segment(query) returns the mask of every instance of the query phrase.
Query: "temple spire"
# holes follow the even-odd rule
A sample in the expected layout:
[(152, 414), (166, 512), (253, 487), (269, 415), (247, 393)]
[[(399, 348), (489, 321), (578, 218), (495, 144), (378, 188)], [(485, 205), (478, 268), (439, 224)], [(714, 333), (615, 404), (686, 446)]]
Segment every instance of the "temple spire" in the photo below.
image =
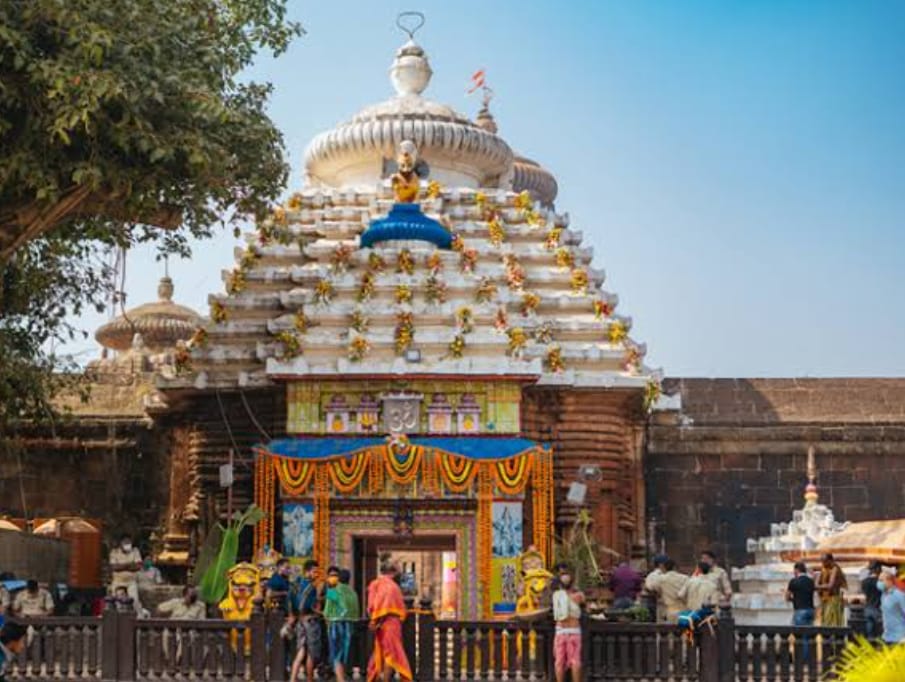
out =
[(816, 483), (817, 473), (815, 458), (814, 447), (810, 445), (807, 455), (807, 471), (808, 483), (805, 490), (804, 498), (807, 506), (816, 504), (819, 497)]

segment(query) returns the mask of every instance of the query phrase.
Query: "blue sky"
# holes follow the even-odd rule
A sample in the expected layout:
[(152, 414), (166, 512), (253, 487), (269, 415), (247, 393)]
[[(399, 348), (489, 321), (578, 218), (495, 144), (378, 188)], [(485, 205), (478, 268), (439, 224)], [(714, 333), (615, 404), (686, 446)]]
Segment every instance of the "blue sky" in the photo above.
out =
[[(780, 376), (905, 375), (905, 100), (905, 2), (681, 1), (423, 1), (416, 3), (336, 0), (292, 3), (291, 12), (309, 31), (280, 60), (261, 59), (248, 76), (276, 85), (270, 113), (284, 133), (293, 171), (289, 191), (299, 188), (303, 148), (313, 135), (347, 118), (363, 106), (390, 97), (387, 69), (403, 37), (393, 25), (398, 11), (418, 8), (428, 17), (417, 39), (429, 54), (435, 74), (426, 95), (473, 116), (480, 101), (465, 94), (471, 72), (484, 67), (497, 98), (491, 104), (503, 137), (520, 152), (543, 163), (556, 174), (560, 187), (557, 205), (595, 248), (595, 265), (607, 269), (607, 289), (620, 294), (620, 312), (634, 318), (633, 337), (649, 344), (648, 361), (672, 376)], [(233, 236), (227, 232), (198, 247), (192, 262), (170, 263), (179, 301), (206, 312), (206, 293), (222, 289), (220, 271), (232, 265)], [(162, 267), (147, 249), (130, 254), (127, 286), (131, 305), (152, 299)], [(71, 346), (85, 361), (97, 353), (90, 342)], [(93, 329), (104, 317), (86, 316), (81, 323)]]

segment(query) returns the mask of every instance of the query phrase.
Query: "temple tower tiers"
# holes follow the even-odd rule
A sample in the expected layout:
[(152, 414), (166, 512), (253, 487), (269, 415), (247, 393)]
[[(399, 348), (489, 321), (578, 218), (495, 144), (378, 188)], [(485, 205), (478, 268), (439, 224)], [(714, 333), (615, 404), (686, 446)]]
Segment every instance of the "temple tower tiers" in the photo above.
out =
[[(278, 463), (255, 472), (255, 497), (272, 509), (258, 542), (348, 563), (370, 546), (342, 521), (351, 517), (380, 529), (382, 514), (393, 518), (385, 533), (410, 523), (415, 538), (428, 530), (456, 539), (457, 561), (476, 555), (475, 580), (530, 544), (543, 544), (552, 555), (552, 521), (572, 518), (564, 496), (580, 465), (589, 464), (600, 474), (588, 483), (587, 500), (600, 540), (626, 556), (643, 547), (644, 531), (640, 457), (644, 404), (656, 397), (659, 374), (644, 365), (645, 346), (630, 338), (632, 319), (616, 312), (618, 297), (603, 289), (604, 271), (592, 265), (593, 252), (565, 215), (555, 211), (556, 179), (538, 163), (516, 154), (499, 133), (486, 99), (476, 121), (424, 96), (433, 75), (427, 53), (412, 38), (397, 50), (389, 72), (394, 95), (313, 138), (305, 154), (305, 184), (236, 248), (236, 266), (223, 272), (225, 292), (210, 295), (211, 318), (158, 384), (174, 408), (253, 391), (263, 405), (286, 404), (284, 427), (259, 440), (258, 456)], [(503, 502), (509, 502), (507, 545), (488, 546)], [(290, 522), (314, 532), (291, 547), (281, 540)], [(194, 440), (209, 442), (220, 437), (197, 425)], [(442, 513), (420, 506), (431, 496)], [(489, 593), (471, 610), (489, 608)], [(324, 469), (341, 460), (344, 470)]]

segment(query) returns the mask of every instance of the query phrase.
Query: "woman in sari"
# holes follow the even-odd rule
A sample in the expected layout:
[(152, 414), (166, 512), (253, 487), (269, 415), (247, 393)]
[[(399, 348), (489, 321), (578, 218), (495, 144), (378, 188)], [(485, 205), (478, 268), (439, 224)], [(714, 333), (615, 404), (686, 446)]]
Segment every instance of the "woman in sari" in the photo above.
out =
[(825, 554), (822, 558), (822, 565), (816, 581), (816, 587), (820, 600), (820, 624), (825, 627), (844, 627), (845, 623), (843, 596), (843, 592), (847, 587), (847, 582), (842, 569), (835, 561), (832, 554)]

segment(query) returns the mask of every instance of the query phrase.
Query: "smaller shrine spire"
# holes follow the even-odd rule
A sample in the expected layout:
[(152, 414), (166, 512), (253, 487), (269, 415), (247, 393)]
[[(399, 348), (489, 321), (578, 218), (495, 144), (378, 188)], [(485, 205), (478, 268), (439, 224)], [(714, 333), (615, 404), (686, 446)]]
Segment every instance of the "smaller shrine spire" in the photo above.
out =
[(804, 498), (807, 506), (816, 505), (819, 497), (816, 481), (817, 475), (814, 447), (810, 445), (807, 455), (807, 471), (808, 483), (805, 490)]

